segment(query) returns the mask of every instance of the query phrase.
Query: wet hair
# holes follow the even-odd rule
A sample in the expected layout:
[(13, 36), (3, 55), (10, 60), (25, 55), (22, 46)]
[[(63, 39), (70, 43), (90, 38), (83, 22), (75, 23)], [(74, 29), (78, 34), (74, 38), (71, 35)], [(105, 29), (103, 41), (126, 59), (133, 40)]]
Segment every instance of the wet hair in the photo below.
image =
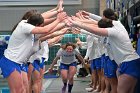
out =
[(44, 23), (44, 19), (40, 13), (37, 13), (33, 15), (28, 18), (27, 23), (31, 24), (35, 26), (38, 26)]
[[(22, 20), (26, 20), (31, 16), (37, 13), (37, 10), (29, 10), (31, 11), (27, 11), (23, 16), (20, 21)], [(13, 27), (12, 31), (14, 31), (17, 26), (19, 22)]]
[(115, 11), (109, 8), (108, 8), (103, 11), (103, 15), (107, 18), (113, 20), (118, 20), (118, 18), (117, 14), (114, 12)]
[(68, 46), (72, 46), (74, 50), (76, 47), (77, 46), (73, 43), (69, 42), (67, 43), (66, 44), (61, 46), (61, 48), (65, 50)]
[(100, 28), (104, 28), (113, 27), (112, 20), (108, 19), (100, 19), (102, 20), (98, 21), (98, 25)]

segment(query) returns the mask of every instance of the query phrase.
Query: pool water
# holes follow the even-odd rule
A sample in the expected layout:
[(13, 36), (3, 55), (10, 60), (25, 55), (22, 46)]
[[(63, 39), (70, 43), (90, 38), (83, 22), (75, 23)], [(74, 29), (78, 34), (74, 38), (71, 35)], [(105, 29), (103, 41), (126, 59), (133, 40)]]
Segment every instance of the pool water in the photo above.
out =
[(10, 92), (9, 88), (2, 88), (1, 90), (0, 88), (0, 93), (10, 93)]

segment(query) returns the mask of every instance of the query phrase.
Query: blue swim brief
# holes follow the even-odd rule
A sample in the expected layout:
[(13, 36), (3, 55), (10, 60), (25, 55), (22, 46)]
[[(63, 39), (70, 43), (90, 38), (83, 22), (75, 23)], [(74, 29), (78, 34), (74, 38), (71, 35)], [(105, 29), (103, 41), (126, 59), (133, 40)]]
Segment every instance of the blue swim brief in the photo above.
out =
[(22, 64), (21, 66), (21, 70), (28, 73), (28, 64)]
[(39, 73), (40, 71), (40, 61), (38, 60), (34, 60), (33, 64), (32, 62), (33, 68), (34, 66), (33, 73), (36, 69)]
[(61, 63), (59, 68), (61, 69), (59, 70), (66, 69), (64, 70), (69, 70), (70, 65), (71, 66), (75, 66), (76, 68), (77, 64), (78, 63), (74, 62), (70, 64), (67, 64)]
[(105, 60), (106, 57), (104, 53), (100, 58), (101, 58), (101, 68), (104, 68)]
[(20, 73), (21, 73), (21, 64), (16, 63), (8, 59), (4, 56), (0, 59), (0, 66), (2, 73), (3, 77), (5, 78), (9, 77), (12, 72), (16, 70)]
[(116, 77), (116, 69), (117, 71), (118, 66), (114, 60), (110, 60), (109, 56), (108, 59), (106, 56), (106, 61), (104, 65), (104, 75), (109, 78), (113, 78)]
[(96, 58), (95, 61), (95, 65), (97, 70), (101, 69), (101, 58)]
[(40, 68), (43, 69), (45, 64), (45, 58), (42, 57), (42, 60), (40, 64)]
[(90, 67), (92, 71), (96, 69), (95, 60), (95, 59), (91, 60), (90, 61), (90, 65), (91, 63)]
[(139, 77), (140, 79), (140, 58), (138, 59), (137, 59), (130, 61), (124, 62), (120, 64), (118, 70), (120, 74), (127, 74), (134, 77), (138, 79)]

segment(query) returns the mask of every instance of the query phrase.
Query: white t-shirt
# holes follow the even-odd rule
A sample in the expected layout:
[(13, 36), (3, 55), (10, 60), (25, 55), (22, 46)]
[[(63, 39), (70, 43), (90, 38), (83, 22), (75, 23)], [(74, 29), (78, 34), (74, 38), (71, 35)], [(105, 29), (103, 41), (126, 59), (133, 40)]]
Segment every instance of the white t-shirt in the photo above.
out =
[(27, 22), (26, 20), (22, 20), (18, 25), (16, 29), (13, 32), (10, 38), (8, 46), (4, 53), (5, 57), (17, 63), (21, 64), (25, 62), (26, 63), (28, 58), (29, 58), (31, 54), (30, 53), (31, 50), (34, 42), (34, 36), (35, 35), (31, 34), (31, 31), (36, 27), (30, 24), (26, 23)]
[(108, 32), (108, 48), (109, 46), (111, 50), (113, 55), (114, 60), (118, 63), (116, 64), (119, 64), (126, 61), (130, 61), (136, 59), (140, 58), (139, 57), (139, 56), (136, 52), (132, 46), (132, 45), (127, 32), (123, 25), (118, 21), (113, 21), (113, 25), (115, 25), (111, 28), (106, 28)]
[(87, 36), (86, 40), (87, 44), (87, 49), (86, 54), (84, 58), (85, 59), (89, 58), (89, 60), (92, 60), (100, 57), (101, 55), (100, 49), (101, 50), (100, 48), (99, 50), (99, 40), (100, 36), (98, 36), (89, 32), (85, 31), (87, 30), (82, 29), (79, 31), (83, 34), (86, 34)]
[(106, 47), (107, 43), (107, 38), (102, 36), (98, 39), (101, 39), (99, 40), (100, 44), (99, 43), (100, 47), (99, 46), (101, 54), (101, 55), (105, 54), (107, 57), (108, 55)]
[(49, 48), (47, 40), (41, 43), (41, 47), (43, 47), (43, 52), (42, 57), (45, 58), (45, 61), (48, 61), (49, 55)]
[(86, 42), (87, 40), (87, 49), (85, 57), (86, 60), (89, 56), (89, 60), (92, 60), (100, 57), (100, 53), (99, 46), (98, 38), (97, 38), (93, 35), (88, 35), (87, 38)]
[(56, 56), (59, 57), (60, 57), (60, 59), (61, 63), (68, 64), (70, 64), (77, 61), (77, 60), (75, 56), (75, 55), (79, 55), (80, 54), (78, 50), (76, 49), (73, 50), (73, 52), (69, 53), (63, 49), (61, 47), (58, 51)]
[(91, 13), (90, 12), (89, 17), (97, 21), (101, 20), (103, 18), (99, 16)]
[(49, 53), (49, 48), (47, 40), (45, 42), (44, 40), (41, 44), (41, 49), (39, 50), (34, 54), (30, 57), (29, 62), (31, 62), (31, 63), (35, 60), (40, 60), (41, 63), (42, 61), (42, 57), (45, 58), (45, 61), (48, 61)]
[(114, 60), (112, 51), (111, 50), (109, 46), (108, 37), (105, 37), (104, 40), (105, 52), (106, 56), (110, 56), (108, 57), (112, 60)]

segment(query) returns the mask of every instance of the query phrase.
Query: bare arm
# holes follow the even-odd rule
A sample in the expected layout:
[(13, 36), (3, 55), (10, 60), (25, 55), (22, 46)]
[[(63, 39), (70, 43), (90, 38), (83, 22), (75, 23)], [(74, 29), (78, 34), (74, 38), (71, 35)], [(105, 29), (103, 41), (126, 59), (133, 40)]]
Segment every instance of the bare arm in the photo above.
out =
[(81, 64), (85, 64), (85, 62), (83, 58), (80, 54), (77, 54), (78, 59), (83, 63)]
[(54, 18), (44, 19), (44, 26), (49, 24), (56, 20), (56, 17), (52, 17)]
[(74, 25), (86, 30), (87, 31), (97, 35), (106, 36), (108, 36), (108, 31), (104, 28), (99, 28), (97, 25), (93, 24), (89, 24), (78, 21), (77, 21), (70, 19), (69, 20), (71, 21), (72, 25)]
[(43, 37), (40, 37), (40, 41), (42, 42), (48, 39), (53, 38), (57, 36), (62, 35), (68, 32), (67, 31), (68, 28), (65, 28), (61, 30), (50, 34)]
[(81, 13), (84, 11), (78, 11), (80, 12), (76, 13), (76, 17), (79, 18), (79, 21), (91, 24), (93, 24), (97, 25), (98, 23), (99, 22), (95, 20), (90, 18), (85, 18), (83, 14)]
[(57, 19), (53, 22), (50, 24), (43, 27), (35, 27), (32, 31), (31, 33), (34, 34), (42, 34), (50, 32), (53, 28), (57, 26), (59, 23), (65, 19), (66, 19), (67, 15), (65, 12), (62, 12), (57, 15)]
[(49, 18), (57, 14), (58, 13), (63, 11), (63, 6), (62, 8), (63, 2), (63, 0), (59, 0), (57, 7), (54, 8), (46, 12), (42, 13), (42, 15), (44, 19)]
[(65, 23), (61, 22), (63, 23), (59, 23), (56, 27), (53, 27), (55, 28), (45, 34), (40, 35), (40, 38), (48, 35), (54, 33), (54, 32), (62, 29), (65, 25)]
[(98, 25), (97, 24), (99, 23), (97, 21), (90, 19), (84, 19), (86, 20), (81, 20), (81, 22), (92, 24)]
[(50, 34), (56, 31), (63, 29), (65, 27), (66, 23), (62, 22), (60, 23), (55, 27), (48, 33), (46, 34)]
[(48, 39), (48, 43), (49, 47), (50, 47), (57, 43), (62, 39), (64, 35), (60, 35), (51, 39)]
[(52, 12), (48, 11), (41, 14), (45, 20), (46, 19), (47, 19), (59, 13), (58, 12), (57, 10), (53, 11), (50, 11)]
[(84, 16), (88, 16), (93, 19), (97, 21), (101, 20), (102, 17), (91, 13), (86, 11), (82, 11), (82, 15)]
[(50, 66), (51, 71), (52, 70), (54, 66), (57, 62), (57, 60), (61, 57), (56, 56), (53, 61), (51, 65)]

